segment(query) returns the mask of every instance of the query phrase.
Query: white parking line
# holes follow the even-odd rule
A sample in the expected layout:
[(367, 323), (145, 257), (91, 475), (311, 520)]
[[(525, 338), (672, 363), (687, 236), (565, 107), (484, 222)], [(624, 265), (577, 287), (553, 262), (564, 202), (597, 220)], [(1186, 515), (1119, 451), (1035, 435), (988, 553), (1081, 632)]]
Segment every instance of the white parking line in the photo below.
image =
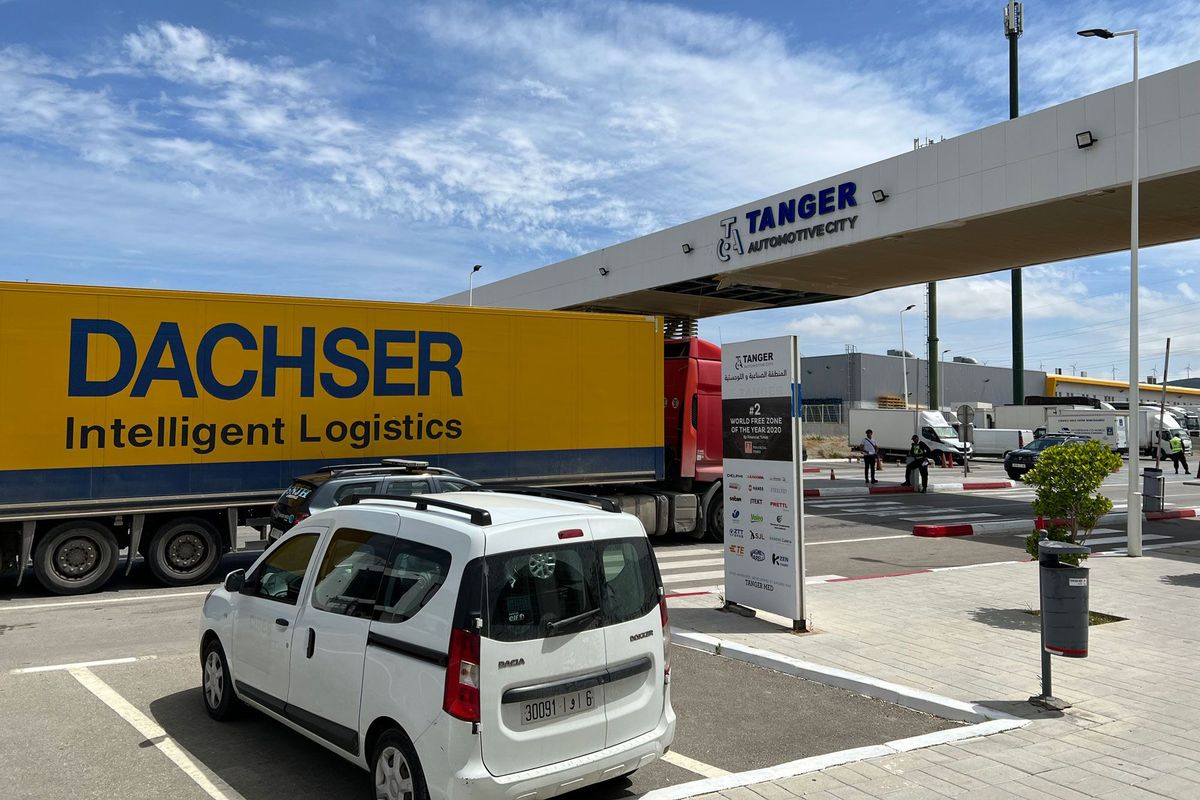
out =
[(207, 595), (209, 591), (192, 591), (186, 592), (163, 593), (130, 597), (121, 597), (74, 601), (52, 602), (17, 605), (10, 605), (0, 604), (0, 612), (26, 610), (35, 610), (81, 606), (156, 600)]
[(912, 539), (911, 533), (889, 535), (835, 540), (813, 541), (805, 541), (805, 547), (824, 545), (874, 541), (894, 539)]
[(730, 774), (729, 772), (682, 755), (674, 751), (669, 751), (662, 756), (662, 760), (673, 765), (707, 778), (713, 778), (722, 777)]
[(149, 660), (157, 657), (152, 655), (139, 657), (127, 657), (103, 660), (23, 668), (11, 669), (9, 674), (27, 674), (67, 670), (97, 666), (103, 666), (133, 663), (140, 660)]
[(165, 730), (131, 704), (96, 675), (86, 668), (73, 668), (69, 672), (76, 680), (135, 729), (144, 739), (153, 744), (213, 800), (245, 800), (241, 795), (208, 769), (198, 764), (188, 753), (166, 734)]

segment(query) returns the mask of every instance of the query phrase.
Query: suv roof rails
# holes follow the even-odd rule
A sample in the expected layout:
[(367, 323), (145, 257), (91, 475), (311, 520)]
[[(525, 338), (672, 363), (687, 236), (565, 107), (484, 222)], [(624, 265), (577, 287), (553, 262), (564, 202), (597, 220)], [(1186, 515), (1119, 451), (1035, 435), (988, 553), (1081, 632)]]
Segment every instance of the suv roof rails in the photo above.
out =
[(556, 499), (596, 506), (607, 512), (614, 513), (621, 513), (621, 509), (618, 503), (611, 498), (598, 496), (558, 489), (520, 485), (493, 484), (485, 487), (489, 491), (505, 493), (530, 495), (550, 499)]
[(461, 477), (455, 472), (445, 468), (428, 466), (428, 462), (385, 458), (376, 464), (366, 463), (333, 464), (320, 467), (315, 472), (329, 472), (334, 473), (352, 471), (393, 471), (402, 470), (410, 473), (426, 473)]
[(479, 526), (490, 526), (492, 522), (491, 514), (488, 510), (449, 501), (415, 495), (409, 496), (400, 496), (373, 494), (350, 494), (338, 501), (338, 506), (354, 505), (366, 501), (381, 500), (413, 504), (418, 511), (426, 511), (431, 507), (460, 512), (468, 515), (472, 524)]

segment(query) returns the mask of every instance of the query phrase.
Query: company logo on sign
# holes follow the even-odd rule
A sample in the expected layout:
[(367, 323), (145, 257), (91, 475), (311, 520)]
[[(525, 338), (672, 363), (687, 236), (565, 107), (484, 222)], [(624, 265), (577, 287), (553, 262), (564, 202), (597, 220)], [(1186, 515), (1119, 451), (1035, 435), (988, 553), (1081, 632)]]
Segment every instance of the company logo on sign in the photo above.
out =
[(760, 522), (764, 521), (763, 515), (751, 513), (751, 523)]
[(757, 475), (751, 474), (747, 476), (749, 480), (764, 480), (764, 475)]
[(764, 501), (760, 498), (751, 497), (749, 501), (752, 504), (762, 504)]
[(772, 554), (772, 564), (778, 566), (787, 567), (789, 563), (788, 557), (783, 555)]
[(740, 516), (740, 510), (738, 509), (734, 509), (731, 513), (731, 518), (735, 520), (739, 518)]
[(735, 355), (735, 362), (734, 366), (735, 370), (741, 370), (745, 366), (761, 365), (773, 362), (773, 352), (756, 353)]
[(738, 545), (734, 544), (729, 546), (728, 551), (732, 554), (738, 556), (743, 556), (745, 552), (745, 547), (742, 545)]
[[(853, 230), (859, 215), (844, 216), (838, 219), (807, 225), (807, 220), (857, 206), (855, 195), (857, 187), (854, 182), (845, 182), (833, 187), (825, 187), (820, 190), (746, 212), (749, 235), (771, 233), (751, 242), (747, 251), (752, 253)], [(737, 215), (720, 220), (720, 237), (717, 241), (717, 257), (720, 262), (729, 262), (734, 254), (741, 255), (747, 252), (738, 225)], [(774, 230), (793, 227), (781, 233), (774, 233)]]
[(731, 490), (740, 490), (740, 484), (733, 483), (729, 483), (728, 485)]
[[(728, 531), (729, 536), (733, 538), (744, 538), (745, 533), (744, 529), (737, 528), (733, 528)], [(753, 532), (752, 537), (753, 539)]]
[(734, 495), (730, 495), (728, 499), (731, 503), (737, 502), (741, 502), (742, 498), (738, 496)]
[(784, 487), (770, 487), (769, 490), (771, 493), (780, 494), (786, 494), (788, 490)]
[(786, 509), (789, 507), (786, 503), (778, 501), (771, 501), (770, 504), (771, 507), (776, 508)]
[(765, 538), (764, 534), (756, 531), (751, 530), (750, 535), (751, 540), (764, 540)]
[(759, 549), (755, 549), (751, 551), (751, 558), (756, 561), (761, 562), (765, 560), (766, 556), (765, 552)]

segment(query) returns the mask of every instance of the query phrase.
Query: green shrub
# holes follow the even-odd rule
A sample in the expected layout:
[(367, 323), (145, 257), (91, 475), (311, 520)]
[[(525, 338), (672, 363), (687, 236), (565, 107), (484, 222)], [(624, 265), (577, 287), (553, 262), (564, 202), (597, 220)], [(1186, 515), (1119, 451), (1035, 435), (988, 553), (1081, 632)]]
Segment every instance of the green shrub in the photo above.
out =
[[(1042, 451), (1033, 470), (1026, 474), (1024, 480), (1038, 490), (1033, 505), (1034, 512), (1047, 520), (1050, 539), (1083, 544), (1100, 519), (1112, 509), (1112, 501), (1098, 492), (1106, 477), (1121, 466), (1121, 459), (1099, 441), (1092, 440), (1055, 446)], [(1036, 558), (1038, 537), (1035, 530), (1027, 539), (1027, 551)], [(1049, 525), (1051, 520), (1059, 520), (1066, 524), (1055, 526)]]

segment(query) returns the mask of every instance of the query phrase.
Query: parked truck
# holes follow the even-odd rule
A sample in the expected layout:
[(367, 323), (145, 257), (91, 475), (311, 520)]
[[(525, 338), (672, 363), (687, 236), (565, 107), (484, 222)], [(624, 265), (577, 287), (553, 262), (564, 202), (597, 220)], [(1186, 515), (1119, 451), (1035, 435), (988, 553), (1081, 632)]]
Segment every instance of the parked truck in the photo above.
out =
[(978, 427), (973, 422), (970, 426), (970, 440), (976, 456), (1003, 456), (1009, 451), (1022, 448), (1034, 439), (1032, 430), (989, 428)]
[(1128, 424), (1128, 412), (1097, 409), (1069, 409), (1049, 406), (1051, 409), (1047, 416), (1046, 429), (1048, 434), (1068, 434), (1082, 436), (1104, 442), (1114, 453), (1127, 454), (1129, 449)]
[(294, 477), (330, 464), (375, 463), (386, 457), (414, 458), (479, 481), (586, 487), (615, 497), (654, 534), (677, 533), (722, 538), (720, 349), (698, 339), (663, 341), (662, 321), (655, 317), (0, 283), (0, 570), (16, 567), (18, 584), (29, 565), (44, 588), (65, 595), (100, 589), (123, 561), (127, 573), (139, 554), (162, 583), (193, 585), (212, 575), (222, 554), (236, 547), (238, 527), (265, 525), (270, 506)]
[(865, 430), (870, 429), (883, 457), (901, 457), (908, 451), (914, 433), (935, 454), (958, 461), (973, 454), (973, 447), (960, 441), (950, 422), (941, 411), (925, 410), (850, 408), (848, 418), (851, 441), (858, 441), (864, 434)]
[(1165, 460), (1170, 458), (1170, 439), (1177, 434), (1182, 440), (1184, 453), (1192, 453), (1192, 443), (1189, 434), (1170, 412), (1162, 413), (1159, 408), (1142, 405), (1137, 415), (1139, 420), (1138, 441), (1139, 452), (1143, 455), (1151, 456), (1155, 454), (1155, 448), (1159, 447), (1159, 457)]

